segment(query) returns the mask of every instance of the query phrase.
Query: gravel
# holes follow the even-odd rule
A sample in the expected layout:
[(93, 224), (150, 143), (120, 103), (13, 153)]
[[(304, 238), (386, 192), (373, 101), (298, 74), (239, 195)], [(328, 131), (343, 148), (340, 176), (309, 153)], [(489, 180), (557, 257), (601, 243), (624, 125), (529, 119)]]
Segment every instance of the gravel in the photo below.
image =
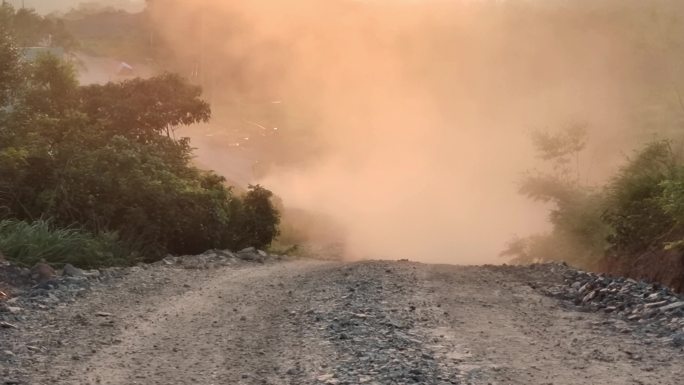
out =
[[(426, 265), (409, 262), (372, 261), (353, 263), (295, 260), (248, 249), (235, 252), (213, 250), (198, 256), (168, 257), (153, 265), (60, 274), (48, 285), (14, 286), (10, 301), (5, 301), (0, 328), (0, 378), (7, 384), (271, 384), (275, 385), (368, 384), (462, 384), (563, 385), (592, 383), (681, 385), (684, 335), (676, 332), (681, 299), (665, 289), (648, 284), (593, 275), (560, 265), (458, 267)], [(642, 318), (630, 320), (636, 309)]]

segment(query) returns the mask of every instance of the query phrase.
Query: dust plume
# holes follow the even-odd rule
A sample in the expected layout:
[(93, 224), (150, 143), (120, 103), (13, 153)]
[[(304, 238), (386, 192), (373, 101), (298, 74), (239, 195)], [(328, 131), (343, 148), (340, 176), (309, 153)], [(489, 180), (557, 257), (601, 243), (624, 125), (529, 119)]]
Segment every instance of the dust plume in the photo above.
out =
[(271, 138), (259, 154), (243, 153), (260, 159), (250, 182), (260, 182), (276, 192), (287, 206), (324, 214), (341, 225), (350, 257), (405, 258), (431, 262), (470, 263), (502, 262), (496, 257), (512, 234), (526, 235), (546, 228), (544, 213), (516, 195), (519, 174), (537, 164), (527, 136), (531, 129), (553, 128), (579, 121), (588, 124), (592, 146), (582, 164), (585, 179), (597, 181), (616, 165), (637, 134), (631, 119), (646, 79), (640, 76), (643, 54), (634, 49), (637, 37), (627, 34), (635, 3), (607, 1), (603, 7), (587, 1), (571, 7), (563, 2), (396, 1), (308, 0), (207, 0), (150, 2), (150, 13), (179, 70), (202, 84), (217, 116), (209, 137), (198, 138), (200, 161), (231, 178), (236, 174), (234, 159), (241, 156), (235, 140)]

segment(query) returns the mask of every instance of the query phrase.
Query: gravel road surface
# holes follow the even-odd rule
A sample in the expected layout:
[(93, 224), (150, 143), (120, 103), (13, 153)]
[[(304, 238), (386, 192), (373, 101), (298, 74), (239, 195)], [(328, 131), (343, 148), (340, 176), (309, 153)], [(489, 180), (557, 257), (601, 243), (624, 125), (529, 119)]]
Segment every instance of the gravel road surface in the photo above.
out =
[(133, 271), (104, 288), (93, 290), (74, 302), (31, 316), (17, 329), (0, 329), (3, 346), (25, 354), (12, 361), (1, 361), (5, 384), (207, 384), (557, 384), (684, 384), (684, 351), (615, 327), (608, 314), (577, 311), (542, 293), (540, 286), (557, 284), (562, 278), (550, 268), (461, 267), (400, 262), (367, 262), (347, 263), (303, 260), (201, 270), (189, 270), (156, 266)]

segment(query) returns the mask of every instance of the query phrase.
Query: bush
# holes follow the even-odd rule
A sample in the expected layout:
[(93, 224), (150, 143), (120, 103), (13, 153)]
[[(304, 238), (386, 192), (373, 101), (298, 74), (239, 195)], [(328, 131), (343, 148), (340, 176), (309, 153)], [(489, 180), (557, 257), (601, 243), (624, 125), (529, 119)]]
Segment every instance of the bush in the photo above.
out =
[(618, 174), (608, 186), (608, 203), (603, 219), (611, 227), (611, 233), (608, 237), (611, 254), (635, 255), (654, 247), (660, 249), (675, 225), (681, 197), (679, 186), (682, 174), (676, 171), (681, 168), (681, 163), (667, 140), (647, 144)]
[(43, 261), (57, 265), (63, 265), (69, 263), (84, 268), (104, 266), (125, 265), (135, 262), (134, 254), (120, 243), (115, 234), (109, 233), (96, 236), (77, 227), (67, 228), (56, 228), (50, 221), (42, 220), (31, 222), (12, 220), (2, 220), (0, 224), (0, 250), (11, 261), (26, 266), (32, 266), (38, 262)]

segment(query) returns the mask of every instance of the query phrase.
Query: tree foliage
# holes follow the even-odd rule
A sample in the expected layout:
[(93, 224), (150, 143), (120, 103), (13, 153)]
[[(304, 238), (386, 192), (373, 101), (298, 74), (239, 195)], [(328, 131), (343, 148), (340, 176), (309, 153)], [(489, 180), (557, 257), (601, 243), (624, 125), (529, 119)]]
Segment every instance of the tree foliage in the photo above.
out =
[(68, 51), (70, 51), (78, 47), (77, 41), (67, 29), (62, 19), (40, 16), (35, 10), (27, 8), (14, 9), (10, 4), (3, 3), (0, 18), (0, 22), (13, 31), (13, 35), (17, 44), (22, 47), (31, 47), (49, 45), (61, 47)]
[[(138, 79), (103, 85), (78, 86), (73, 68), (53, 56), (45, 55), (21, 69), (17, 60), (8, 61), (6, 73), (20, 73), (11, 107), (3, 109), (3, 123), (0, 127), (0, 219), (26, 221), (27, 225), (43, 218), (50, 218), (50, 230), (76, 227), (97, 237), (102, 234), (115, 234), (118, 240), (149, 260), (171, 253), (183, 254), (200, 252), (212, 248), (265, 247), (277, 236), (279, 216), (271, 201), (272, 192), (256, 185), (241, 197), (225, 184), (225, 179), (211, 172), (200, 170), (192, 165), (192, 148), (188, 138), (175, 139), (173, 127), (207, 121), (211, 115), (209, 105), (201, 99), (201, 90), (175, 75), (167, 74), (149, 79)], [(6, 35), (0, 42), (0, 46), (12, 47), (12, 43)], [(84, 265), (91, 263), (80, 258), (74, 262)]]
[(530, 199), (553, 205), (548, 214), (552, 229), (549, 233), (536, 235), (524, 238), (515, 237), (501, 254), (517, 263), (527, 263), (549, 261), (565, 261), (586, 268), (595, 267), (606, 247), (606, 240), (608, 229), (601, 216), (605, 199), (603, 193), (580, 183), (579, 158), (586, 145), (586, 130), (584, 125), (575, 124), (568, 126), (557, 132), (534, 132), (531, 138), (539, 158), (545, 161), (547, 166), (545, 170), (529, 173), (522, 181), (519, 192)]
[(604, 219), (611, 227), (611, 233), (608, 239), (611, 246), (610, 251), (615, 254), (634, 255), (653, 247), (661, 247), (667, 234), (671, 231), (675, 222), (673, 215), (676, 210), (674, 205), (670, 205), (670, 199), (676, 198), (676, 186), (682, 180), (677, 171), (683, 165), (673, 151), (669, 141), (657, 141), (647, 145), (619, 172), (607, 188), (609, 199)]
[(9, 101), (12, 92), (20, 81), (19, 68), (19, 53), (11, 36), (11, 30), (9, 22), (11, 16), (9, 12), (10, 8), (6, 6), (0, 6), (0, 106), (6, 106)]
[[(572, 178), (562, 176), (572, 174), (566, 170), (554, 173), (529, 176), (523, 181), (521, 192), (532, 199), (554, 204), (549, 216), (552, 227), (550, 233), (513, 239), (501, 254), (519, 263), (528, 263), (552, 260), (563, 261), (591, 269), (596, 268), (604, 256), (617, 257), (628, 260), (649, 253), (653, 254), (684, 246), (684, 160), (671, 141), (655, 141), (648, 144), (638, 151), (602, 189), (596, 189), (581, 185)], [(568, 148), (561, 145), (562, 140), (535, 140), (535, 145), (552, 150), (544, 153), (556, 155), (541, 157), (554, 163), (558, 156), (566, 157), (573, 152), (557, 149)], [(567, 163), (562, 161), (551, 166), (552, 170), (559, 170), (557, 164)], [(581, 143), (573, 138), (565, 143)]]

